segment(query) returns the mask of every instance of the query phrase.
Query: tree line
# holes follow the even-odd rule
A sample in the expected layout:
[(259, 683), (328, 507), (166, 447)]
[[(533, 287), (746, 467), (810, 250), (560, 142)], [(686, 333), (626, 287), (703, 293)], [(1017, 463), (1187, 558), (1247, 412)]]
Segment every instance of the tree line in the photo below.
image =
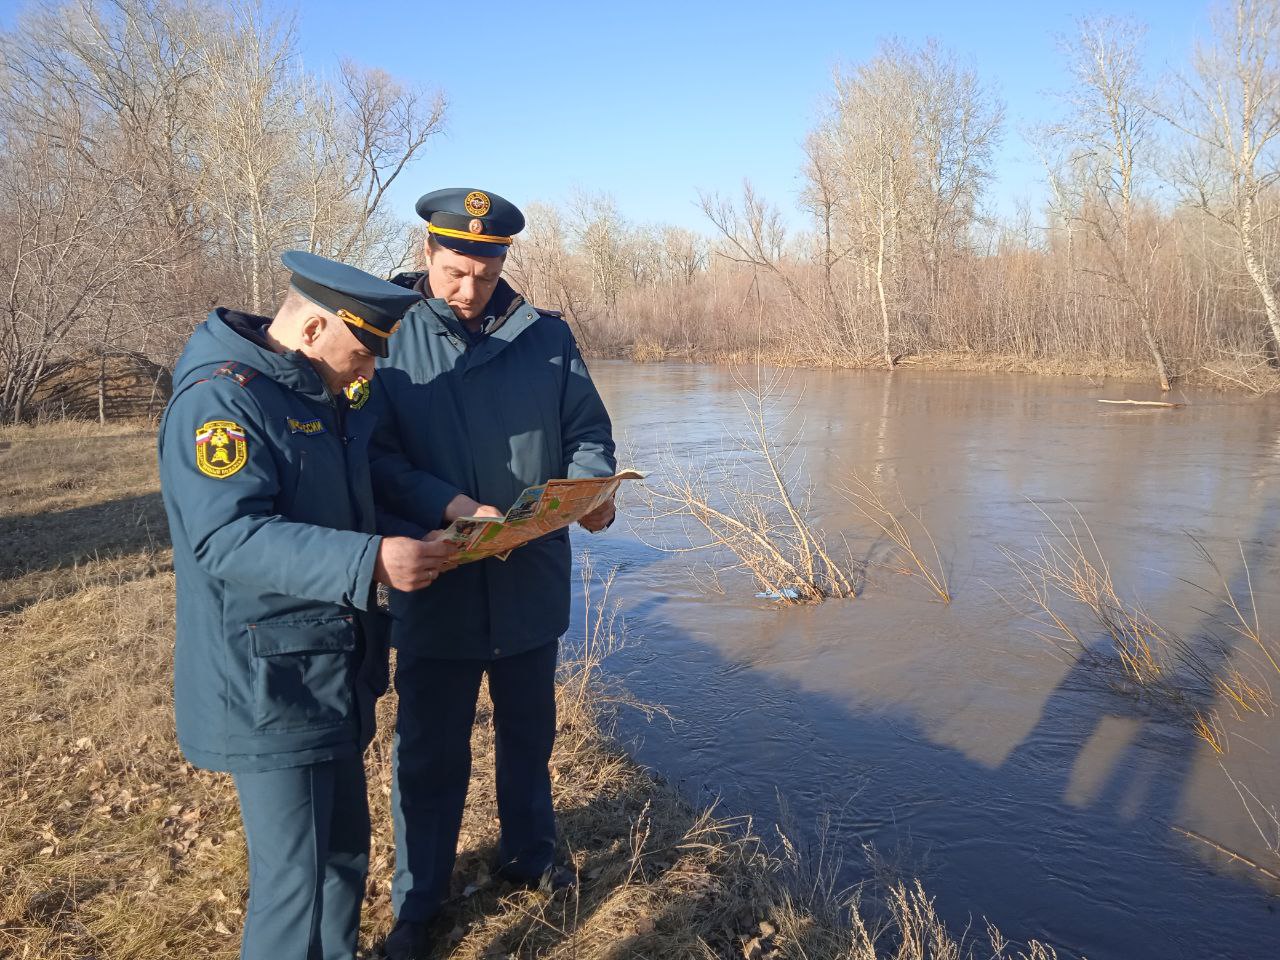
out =
[(191, 328), (218, 302), (262, 311), (276, 300), (282, 280), (278, 257), (284, 249), (300, 248), (382, 270), (406, 255), (404, 226), (385, 207), (386, 190), (443, 125), (447, 106), (441, 94), (402, 84), (379, 69), (343, 61), (324, 74), (303, 66), (293, 19), (253, 4), (230, 5), (186, 0), (69, 0), (28, 4), (0, 44), (0, 423), (37, 416), (40, 389), (71, 365), (104, 376), (111, 358), (129, 354), (171, 364)]
[[(1057, 122), (1022, 132), (1043, 164), (1048, 206), (1001, 219), (990, 216), (996, 152), (1010, 132), (999, 94), (974, 68), (940, 43), (885, 42), (866, 61), (836, 68), (804, 147), (803, 190), (783, 208), (745, 183), (737, 193), (701, 192), (705, 231), (628, 221), (610, 194), (585, 192), (558, 204), (533, 203), (508, 263), (508, 275), (536, 303), (564, 311), (589, 354), (710, 360), (758, 354), (780, 362), (894, 366), (923, 356), (985, 366), (1146, 376), (1164, 389), (1181, 377), (1207, 377), (1261, 391), (1276, 386), (1280, 307), (1276, 292), (1280, 110), (1280, 0), (1230, 0), (1212, 11), (1212, 31), (1178, 68), (1146, 63), (1141, 23), (1113, 18), (1084, 18), (1060, 45), (1069, 76)], [(445, 126), (445, 96), (346, 60), (320, 71), (302, 64), (294, 19), (267, 6), (168, 0), (35, 0), (0, 39), (0, 423), (41, 415), (41, 387), (71, 368), (104, 384), (111, 357), (138, 357), (169, 366), (189, 331), (215, 303), (267, 310), (280, 292), (279, 252), (304, 248), (385, 274), (418, 256), (418, 235), (386, 204), (387, 191)]]
[(978, 72), (936, 41), (914, 47), (887, 41), (866, 62), (836, 69), (818, 121), (805, 140), (804, 190), (786, 210), (745, 183), (737, 195), (701, 194), (709, 236), (624, 221), (607, 197), (583, 195), (558, 208), (537, 211), (546, 233), (533, 231), (513, 254), (513, 272), (537, 295), (566, 311), (594, 351), (615, 357), (712, 359), (761, 354), (780, 362), (894, 366), (908, 358), (939, 357), (978, 366), (1147, 377), (1166, 391), (1176, 379), (1193, 377), (1260, 391), (1275, 389), (1280, 327), (1276, 283), (1280, 110), (1280, 5), (1274, 0), (1235, 0), (1211, 11), (1212, 32), (1178, 69), (1144, 63), (1144, 25), (1130, 19), (1082, 18), (1059, 44), (1070, 85), (1058, 92), (1060, 120), (1022, 133), (1041, 161), (1049, 198), (1047, 208), (997, 220), (988, 214), (996, 149), (1007, 132), (1004, 106)]

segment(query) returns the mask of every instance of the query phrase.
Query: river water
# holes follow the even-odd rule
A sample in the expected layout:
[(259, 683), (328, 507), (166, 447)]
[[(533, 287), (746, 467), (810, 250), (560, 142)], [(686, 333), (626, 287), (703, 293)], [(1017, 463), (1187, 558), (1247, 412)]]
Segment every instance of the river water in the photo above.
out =
[[(1177, 830), (1187, 829), (1261, 862), (1275, 864), (1213, 751), (1161, 708), (1115, 689), (1032, 634), (1028, 617), (999, 598), (1014, 586), (1001, 546), (1026, 550), (1048, 527), (1036, 505), (1065, 520), (1068, 500), (1089, 523), (1123, 593), (1140, 599), (1156, 620), (1185, 637), (1229, 636), (1221, 603), (1198, 587), (1215, 583), (1188, 534), (1201, 540), (1239, 593), (1246, 591), (1246, 561), (1264, 627), (1280, 634), (1280, 405), (1236, 395), (1188, 391), (1182, 410), (1099, 405), (1098, 397), (1154, 397), (1149, 389), (1050, 378), (913, 372), (797, 371), (787, 376), (781, 405), (795, 404), (788, 431), (814, 495), (813, 516), (832, 542), (846, 536), (857, 554), (871, 545), (870, 529), (834, 488), (853, 471), (899, 489), (921, 511), (949, 569), (953, 604), (936, 603), (918, 579), (875, 566), (859, 598), (796, 608), (757, 599), (744, 574), (725, 573), (716, 593), (693, 556), (666, 553), (651, 544), (680, 541), (678, 527), (641, 523), (635, 497), (607, 536), (575, 535), (575, 547), (590, 546), (596, 568), (618, 567), (617, 592), (634, 644), (612, 662), (639, 697), (667, 705), (677, 720), (673, 726), (624, 716), (622, 730), (640, 758), (699, 802), (720, 796), (727, 811), (755, 813), (759, 830), (781, 818), (800, 843), (813, 843), (826, 823), (827, 849), (843, 855), (842, 880), (852, 884), (870, 876), (860, 847), (871, 842), (896, 870), (923, 879), (946, 921), (959, 928), (986, 916), (1014, 939), (1045, 938), (1066, 955), (1103, 960), (1280, 957), (1280, 888)], [(657, 470), (665, 457), (687, 464), (729, 455), (726, 433), (746, 425), (733, 372), (718, 367), (597, 363), (592, 367), (630, 465)], [(1238, 728), (1226, 769), (1261, 798), (1280, 803), (1280, 725), (1252, 717)], [(1193, 708), (1227, 710), (1207, 696)]]

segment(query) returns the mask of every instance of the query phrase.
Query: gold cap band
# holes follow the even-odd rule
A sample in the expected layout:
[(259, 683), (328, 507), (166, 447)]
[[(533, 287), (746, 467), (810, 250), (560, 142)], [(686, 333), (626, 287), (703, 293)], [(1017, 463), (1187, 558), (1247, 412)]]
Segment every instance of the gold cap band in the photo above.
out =
[(505, 245), (512, 245), (513, 237), (505, 237), (471, 233), (466, 231), (442, 227), (432, 223), (427, 223), (427, 232), (453, 238), (472, 241)]
[(362, 318), (344, 309), (338, 309), (335, 314), (347, 323), (353, 326), (387, 340), (401, 326), (398, 320), (389, 331), (385, 331), (369, 323)]

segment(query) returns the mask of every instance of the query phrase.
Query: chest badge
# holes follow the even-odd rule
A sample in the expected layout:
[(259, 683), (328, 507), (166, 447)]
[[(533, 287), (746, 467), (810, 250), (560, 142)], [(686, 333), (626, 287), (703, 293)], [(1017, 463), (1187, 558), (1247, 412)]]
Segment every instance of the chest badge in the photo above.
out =
[(369, 380), (363, 377), (359, 377), (344, 389), (344, 393), (352, 410), (360, 410), (367, 402), (371, 393)]
[(222, 479), (237, 473), (247, 463), (248, 447), (245, 431), (239, 424), (229, 420), (210, 420), (196, 430), (196, 465), (202, 474), (215, 478)]
[(291, 433), (296, 434), (315, 435), (325, 433), (326, 429), (321, 419), (304, 420), (300, 420), (290, 417), (287, 422)]

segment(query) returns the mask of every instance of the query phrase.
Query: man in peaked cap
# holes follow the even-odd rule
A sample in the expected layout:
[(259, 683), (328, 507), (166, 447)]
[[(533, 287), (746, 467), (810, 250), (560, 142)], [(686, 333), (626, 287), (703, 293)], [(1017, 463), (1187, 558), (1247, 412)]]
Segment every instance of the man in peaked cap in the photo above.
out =
[(453, 551), (441, 542), (377, 535), (367, 456), (374, 416), (366, 407), (368, 378), (417, 293), (309, 253), (289, 252), (282, 259), (292, 273), (291, 288), (272, 319), (219, 307), (196, 329), (179, 361), (159, 437), (161, 484), (171, 532), (177, 585), (175, 708), (179, 745), (191, 764), (234, 774), (248, 845), (251, 884), (241, 954), (247, 960), (350, 960), (355, 954), (368, 855), (369, 821), (362, 754), (374, 731), (374, 704), (388, 682), (385, 628), (375, 602), (377, 582), (408, 592), (432, 584)]
[[(426, 272), (394, 278), (426, 299), (410, 310), (374, 381), (375, 396), (384, 407), (371, 452), (375, 497), (383, 514), (412, 536), (470, 514), (501, 515), (525, 488), (554, 478), (610, 476), (616, 471), (610, 421), (568, 326), (558, 314), (531, 306), (501, 278), (505, 255), (525, 219), (514, 205), (490, 191), (462, 188), (430, 192), (417, 202), (417, 212), (427, 223)], [(514, 883), (564, 885), (573, 876), (555, 867), (556, 831), (548, 766), (556, 729), (554, 680), (559, 640), (569, 625), (571, 546), (565, 529), (518, 548), (505, 562), (491, 558), (442, 573), (440, 589), (414, 594), (392, 590), (393, 642), (398, 651), (396, 687), (399, 694), (392, 801), (397, 845), (392, 897), (398, 920), (385, 946), (392, 960), (427, 956), (430, 922), (448, 895), (471, 766), (470, 737), (481, 678), (487, 675), (495, 728), (498, 807), (501, 826), (497, 875)], [(614, 519), (612, 502), (580, 521), (589, 531), (600, 531)]]

